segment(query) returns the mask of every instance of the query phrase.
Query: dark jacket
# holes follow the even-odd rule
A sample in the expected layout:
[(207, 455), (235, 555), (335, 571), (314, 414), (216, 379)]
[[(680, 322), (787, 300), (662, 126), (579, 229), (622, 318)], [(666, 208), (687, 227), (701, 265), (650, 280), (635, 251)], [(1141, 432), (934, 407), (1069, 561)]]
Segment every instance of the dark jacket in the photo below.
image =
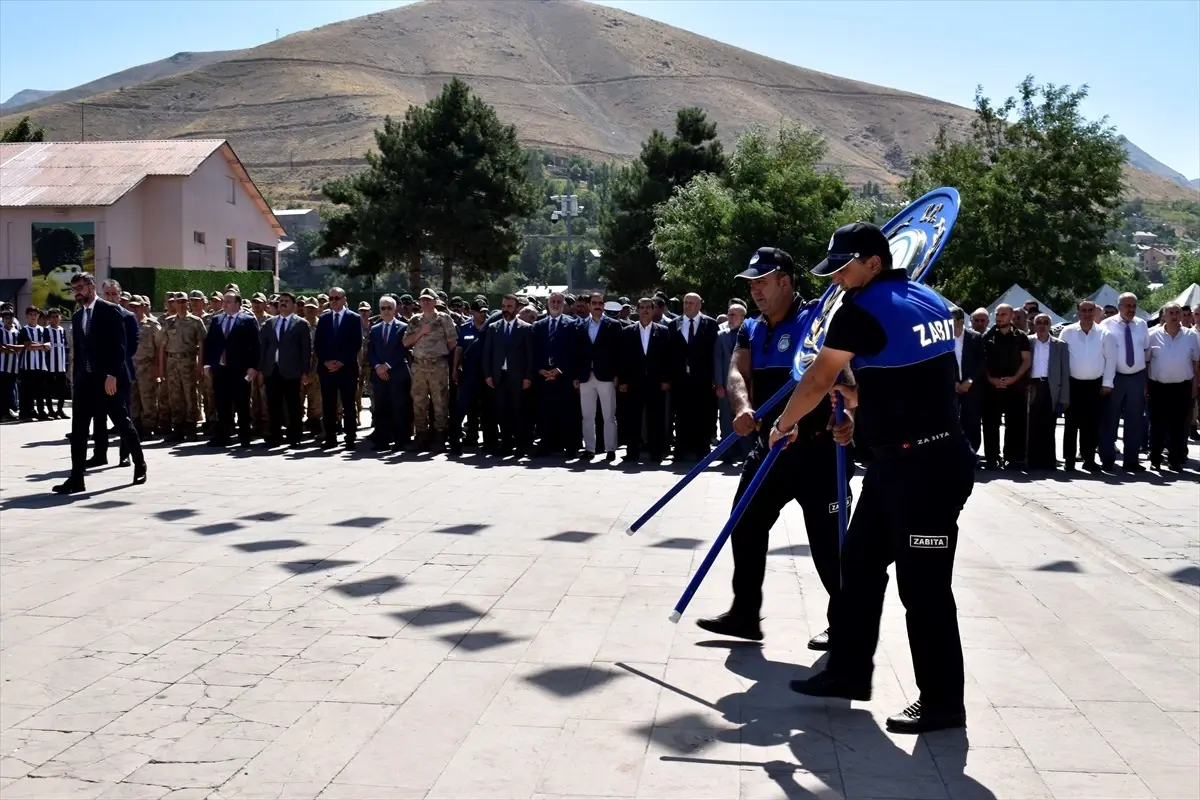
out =
[(384, 341), (384, 328), (387, 323), (381, 321), (372, 326), (368, 335), (368, 362), (373, 372), (381, 363), (389, 366), (389, 380), (410, 380), (411, 378), (407, 352), (402, 343), (408, 327), (406, 323), (397, 318), (391, 324), (386, 343)]
[(213, 369), (221, 365), (224, 358), (224, 366), (239, 374), (251, 369), (258, 369), (261, 362), (258, 322), (252, 314), (241, 312), (235, 315), (227, 337), (224, 331), (228, 316), (224, 311), (214, 316), (210, 322), (203, 349), (205, 365)]
[(714, 319), (703, 314), (698, 314), (695, 321), (695, 337), (690, 342), (684, 338), (684, 328), (690, 325), (686, 315), (681, 315), (669, 323), (671, 354), (672, 382), (681, 384), (687, 380), (706, 385), (714, 384), (714, 373), (713, 354), (717, 337), (717, 324)]
[(121, 307), (96, 297), (87, 336), (83, 332), (84, 308), (77, 310), (72, 318), (72, 340), (75, 351), (73, 366), (73, 380), (76, 386), (81, 386), (86, 379), (89, 365), (91, 372), (106, 377), (115, 377), (120, 385), (126, 385), (132, 380), (128, 368), (129, 353), (127, 339), (127, 328), (124, 322)]
[(263, 324), (260, 335), (261, 365), (258, 369), (266, 376), (278, 375), (289, 380), (297, 380), (309, 372), (312, 346), (311, 331), (308, 323), (304, 318), (297, 315), (291, 319), (280, 340), (277, 330), (279, 323), (277, 318), (272, 318)]
[(600, 321), (600, 326), (594, 344), (587, 333), (590, 317), (578, 321), (575, 333), (576, 346), (574, 359), (575, 377), (583, 384), (594, 374), (597, 380), (603, 382), (612, 381), (617, 375), (620, 356), (620, 348), (622, 324), (604, 315)]
[(314, 349), (316, 353), (318, 374), (326, 374), (325, 362), (333, 360), (339, 361), (344, 365), (338, 373), (357, 372), (359, 355), (363, 344), (363, 331), (361, 318), (353, 312), (344, 311), (335, 335), (333, 321), (333, 311), (327, 311), (318, 318), (314, 339)]
[(636, 387), (653, 386), (671, 381), (670, 347), (670, 334), (666, 326), (654, 322), (651, 326), (650, 338), (647, 351), (643, 351), (641, 336), (641, 323), (622, 330), (622, 345), (618, 371), (619, 383)]
[(983, 339), (982, 335), (968, 328), (964, 328), (964, 334), (962, 358), (962, 366), (957, 381), (972, 380), (976, 384), (982, 384), (985, 380), (986, 373), (985, 368)]
[(126, 350), (126, 364), (128, 375), (128, 379), (132, 382), (135, 376), (135, 371), (133, 358), (138, 348), (140, 340), (140, 328), (135, 314), (117, 305), (117, 309), (121, 314), (125, 332)]
[(547, 316), (533, 324), (533, 354), (535, 371), (554, 369), (560, 370), (567, 379), (571, 379), (575, 374), (572, 363), (574, 354), (576, 329), (574, 321), (560, 314), (554, 326), (554, 333), (551, 334), (551, 318)]
[(501, 319), (488, 326), (488, 330), (484, 343), (484, 357), (483, 361), (484, 377), (499, 381), (506, 361), (508, 376), (532, 380), (535, 372), (533, 364), (532, 326), (518, 319), (513, 320), (513, 326), (509, 336), (505, 336), (505, 321)]

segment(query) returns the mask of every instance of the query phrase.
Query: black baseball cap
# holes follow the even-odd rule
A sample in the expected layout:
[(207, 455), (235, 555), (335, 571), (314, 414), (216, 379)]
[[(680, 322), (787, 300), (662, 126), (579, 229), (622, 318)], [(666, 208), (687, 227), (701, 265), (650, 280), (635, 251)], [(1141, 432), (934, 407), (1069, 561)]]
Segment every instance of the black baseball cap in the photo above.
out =
[(791, 255), (785, 251), (772, 247), (762, 247), (751, 257), (748, 268), (734, 277), (754, 280), (776, 271), (782, 271), (790, 276), (794, 276), (796, 267), (795, 262)]
[(885, 269), (890, 269), (892, 264), (890, 246), (888, 240), (879, 227), (869, 223), (857, 222), (842, 227), (836, 230), (830, 240), (827, 257), (812, 270), (813, 274), (821, 276), (831, 275), (841, 269), (852, 260), (874, 256), (878, 256), (882, 259)]
[(481, 312), (486, 313), (489, 311), (488, 304), (486, 300), (477, 299), (472, 302), (471, 306), (472, 312)]

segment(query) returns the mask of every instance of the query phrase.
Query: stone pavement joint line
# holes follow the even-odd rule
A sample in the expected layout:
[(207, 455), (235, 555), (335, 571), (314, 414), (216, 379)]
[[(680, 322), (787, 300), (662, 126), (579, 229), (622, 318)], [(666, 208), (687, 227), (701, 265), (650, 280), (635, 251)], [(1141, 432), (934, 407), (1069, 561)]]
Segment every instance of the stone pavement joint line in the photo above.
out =
[(0, 793), (6, 800), (74, 798), (184, 799), (609, 798), (1200, 798), (1200, 500), (1195, 475), (1031, 480), (983, 473), (963, 516), (955, 582), (966, 665), (969, 728), (912, 738), (886, 733), (882, 719), (916, 699), (903, 612), (892, 581), (885, 609), (872, 702), (853, 704), (794, 696), (786, 684), (823, 663), (804, 643), (825, 626), (825, 596), (812, 565), (799, 509), (788, 507), (773, 532), (765, 584), (765, 643), (745, 644), (714, 639), (692, 623), (728, 607), (731, 559), (723, 554), (678, 627), (666, 617), (728, 514), (737, 475), (716, 469), (704, 474), (635, 537), (624, 528), (683, 473), (681, 468), (635, 470), (622, 465), (332, 453), (213, 452), (195, 445), (148, 447), (149, 484), (129, 487), (130, 471), (113, 467), (89, 473), (87, 494), (61, 499), (48, 491), (67, 472), (66, 422), (3, 426), (0, 487)]

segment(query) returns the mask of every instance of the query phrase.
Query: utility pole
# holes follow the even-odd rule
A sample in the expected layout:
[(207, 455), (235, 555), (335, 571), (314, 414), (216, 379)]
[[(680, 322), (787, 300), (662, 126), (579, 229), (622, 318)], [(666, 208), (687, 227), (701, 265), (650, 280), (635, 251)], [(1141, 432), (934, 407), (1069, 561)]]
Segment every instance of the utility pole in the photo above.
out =
[(83, 142), (85, 137), (85, 124), (84, 117), (85, 109), (85, 105), (82, 101), (80, 104), (81, 123), (81, 127), (80, 142)]
[(555, 221), (562, 217), (565, 221), (567, 234), (567, 292), (571, 294), (573, 287), (573, 269), (571, 245), (572, 234), (571, 229), (571, 220), (582, 212), (585, 208), (578, 204), (578, 195), (555, 195), (550, 198), (559, 204), (559, 210), (552, 213), (551, 219)]

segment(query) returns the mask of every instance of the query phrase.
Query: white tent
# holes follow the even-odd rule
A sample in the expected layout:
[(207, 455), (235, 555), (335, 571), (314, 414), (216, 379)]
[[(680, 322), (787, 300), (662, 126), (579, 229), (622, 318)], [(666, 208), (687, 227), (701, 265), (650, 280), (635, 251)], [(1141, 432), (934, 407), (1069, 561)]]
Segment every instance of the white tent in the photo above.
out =
[[(1120, 292), (1106, 283), (1086, 298), (1092, 301), (1102, 310), (1105, 305), (1117, 306)], [(1152, 316), (1139, 306), (1135, 312), (1136, 316), (1144, 320), (1149, 320)], [(1069, 311), (1067, 318), (1070, 322), (1078, 321), (1078, 309), (1074, 308)]]
[(1178, 296), (1172, 300), (1181, 306), (1189, 306), (1194, 310), (1200, 307), (1200, 284), (1193, 283)]
[(987, 309), (990, 317), (994, 321), (996, 308), (1002, 304), (1007, 304), (1015, 308), (1020, 308), (1030, 300), (1037, 302), (1041, 313), (1045, 313), (1050, 317), (1052, 326), (1060, 326), (1066, 321), (1045, 303), (1033, 296), (1026, 290), (1018, 284), (1013, 284), (1007, 291), (989, 305)]

